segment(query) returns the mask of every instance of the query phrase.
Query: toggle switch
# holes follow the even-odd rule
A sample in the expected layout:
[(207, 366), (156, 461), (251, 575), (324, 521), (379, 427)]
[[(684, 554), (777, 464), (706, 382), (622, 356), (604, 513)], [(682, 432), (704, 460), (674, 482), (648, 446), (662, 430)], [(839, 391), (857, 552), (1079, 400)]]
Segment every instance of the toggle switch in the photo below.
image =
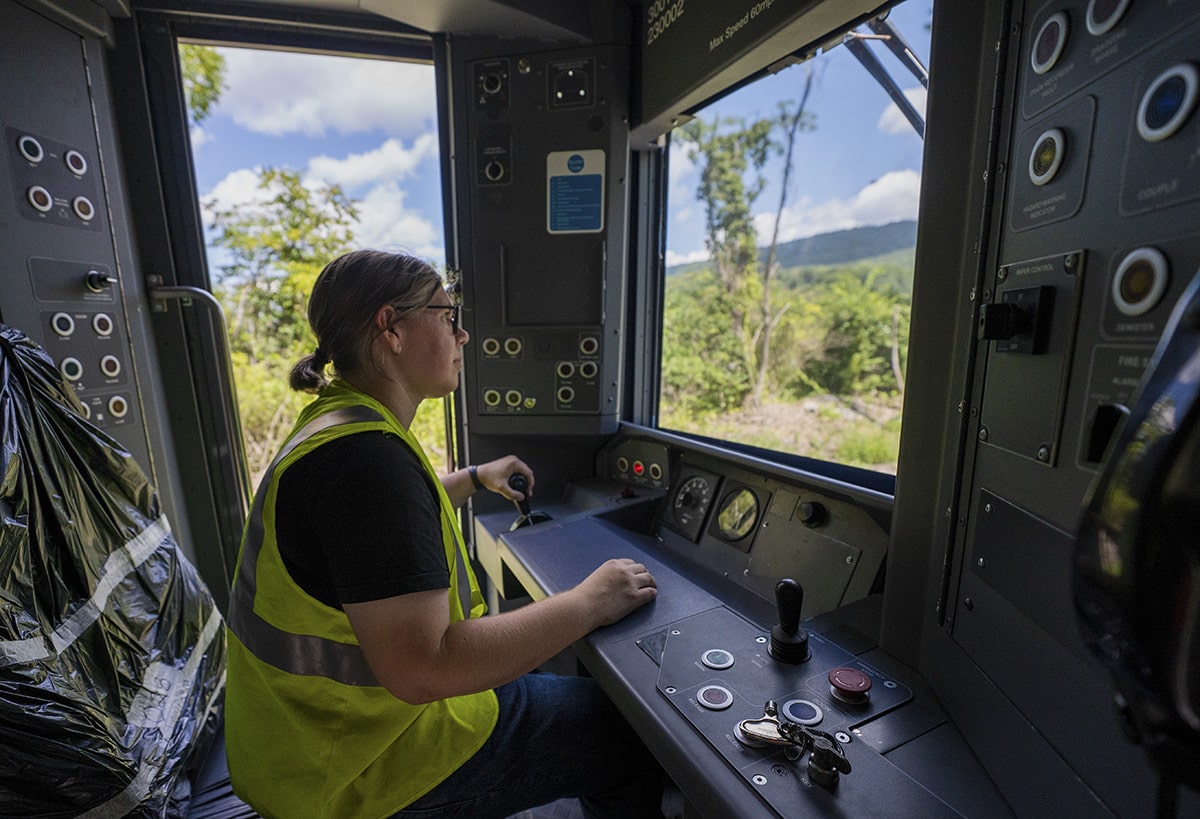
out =
[(1048, 340), (1055, 290), (1053, 286), (1037, 286), (1004, 291), (999, 302), (981, 305), (977, 334), (979, 339), (996, 341), (996, 351), (1032, 354), (1039, 354), (1045, 352)]

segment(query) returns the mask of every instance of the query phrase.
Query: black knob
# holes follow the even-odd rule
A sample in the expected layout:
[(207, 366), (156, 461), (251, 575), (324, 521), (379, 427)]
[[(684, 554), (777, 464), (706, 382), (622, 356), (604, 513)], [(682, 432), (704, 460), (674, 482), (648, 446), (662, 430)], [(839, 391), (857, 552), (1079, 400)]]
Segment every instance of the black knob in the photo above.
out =
[(798, 582), (790, 578), (784, 578), (778, 582), (775, 589), (777, 606), (779, 615), (779, 624), (772, 629), (769, 650), (769, 654), (778, 661), (793, 664), (806, 661), (809, 657), (807, 632), (800, 624), (803, 596), (803, 589)]
[(784, 578), (778, 582), (775, 589), (777, 606), (779, 615), (779, 624), (786, 633), (795, 634), (799, 628), (803, 599), (803, 590), (798, 582), (790, 578)]
[(531, 512), (530, 505), (528, 499), (528, 479), (522, 473), (514, 473), (509, 477), (507, 482), (510, 488), (521, 493), (526, 497), (519, 501), (514, 501), (523, 517), (528, 518)]
[(88, 289), (94, 292), (102, 292), (108, 288), (116, 284), (118, 280), (115, 276), (92, 269), (85, 275), (85, 283)]
[(824, 505), (815, 501), (806, 501), (799, 504), (797, 515), (801, 522), (805, 525), (811, 528), (816, 528), (824, 524), (828, 519), (828, 511)]
[(829, 790), (836, 788), (839, 780), (839, 774), (850, 774), (851, 766), (838, 742), (822, 732), (816, 732), (811, 744), (811, 751), (808, 763), (808, 776), (811, 781)]

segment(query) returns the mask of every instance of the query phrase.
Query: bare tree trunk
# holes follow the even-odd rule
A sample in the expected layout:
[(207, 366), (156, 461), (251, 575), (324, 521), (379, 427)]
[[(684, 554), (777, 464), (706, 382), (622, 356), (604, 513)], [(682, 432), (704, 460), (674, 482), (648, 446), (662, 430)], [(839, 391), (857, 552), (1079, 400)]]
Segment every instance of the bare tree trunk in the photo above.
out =
[(795, 141), (804, 115), (813, 79), (812, 68), (808, 65), (804, 65), (805, 81), (803, 92), (793, 115), (789, 115), (785, 110), (781, 112), (780, 124), (785, 128), (786, 136), (785, 159), (779, 201), (776, 211), (772, 235), (762, 276), (763, 281), (760, 312), (762, 322), (757, 375), (754, 382), (749, 402), (752, 407), (761, 406), (763, 392), (769, 369), (769, 360), (773, 325), (779, 317), (772, 317), (770, 289), (770, 283), (777, 267), (776, 254), (782, 214), (785, 208), (792, 166)]

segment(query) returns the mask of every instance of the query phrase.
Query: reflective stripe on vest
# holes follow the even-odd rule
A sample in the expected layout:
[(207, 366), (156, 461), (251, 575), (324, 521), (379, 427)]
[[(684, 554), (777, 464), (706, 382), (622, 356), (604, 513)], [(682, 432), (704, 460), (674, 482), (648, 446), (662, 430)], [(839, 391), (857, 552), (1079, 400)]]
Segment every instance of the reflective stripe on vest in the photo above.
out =
[[(341, 424), (381, 422), (384, 418), (374, 410), (360, 405), (331, 411), (311, 420), (287, 442), (265, 472), (252, 505), (230, 606), (229, 627), (246, 648), (260, 660), (283, 671), (298, 675), (323, 677), (351, 686), (379, 686), (377, 681), (358, 645), (342, 643), (314, 635), (298, 634), (281, 630), (259, 617), (254, 608), (257, 562), (264, 539), (263, 509), (267, 492), (278, 464), (297, 447), (319, 432)], [(454, 547), (459, 593), (464, 619), (469, 619), (471, 586), (461, 550), (456, 543)]]

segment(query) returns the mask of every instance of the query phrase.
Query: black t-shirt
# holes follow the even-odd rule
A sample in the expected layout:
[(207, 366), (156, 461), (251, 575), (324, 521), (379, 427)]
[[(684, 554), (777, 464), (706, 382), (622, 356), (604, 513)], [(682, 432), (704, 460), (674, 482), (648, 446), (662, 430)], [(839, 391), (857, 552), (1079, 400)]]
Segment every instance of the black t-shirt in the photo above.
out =
[(295, 582), (307, 593), (329, 606), (340, 608), (343, 603), (367, 602), (407, 593), (450, 588), (450, 579), (442, 538), (439, 505), (435, 489), (415, 453), (399, 438), (379, 431), (353, 433), (322, 445), (287, 467), (280, 480), (276, 503), (276, 533), (283, 562)]

